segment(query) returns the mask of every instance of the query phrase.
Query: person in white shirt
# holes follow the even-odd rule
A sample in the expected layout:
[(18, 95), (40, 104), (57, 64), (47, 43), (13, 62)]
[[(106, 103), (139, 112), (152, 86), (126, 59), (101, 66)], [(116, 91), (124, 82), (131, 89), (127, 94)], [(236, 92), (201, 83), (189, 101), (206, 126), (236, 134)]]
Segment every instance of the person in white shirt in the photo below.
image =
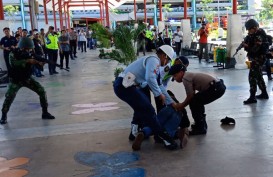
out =
[(183, 39), (183, 33), (180, 29), (180, 26), (177, 26), (177, 30), (174, 34), (173, 37), (173, 41), (174, 39), (176, 49), (175, 50), (177, 57), (179, 57), (179, 54), (181, 50), (181, 47)]
[(81, 51), (84, 52), (82, 51), (86, 52), (86, 45), (87, 43), (86, 34), (82, 28), (78, 35), (79, 39), (79, 43), (81, 47)]

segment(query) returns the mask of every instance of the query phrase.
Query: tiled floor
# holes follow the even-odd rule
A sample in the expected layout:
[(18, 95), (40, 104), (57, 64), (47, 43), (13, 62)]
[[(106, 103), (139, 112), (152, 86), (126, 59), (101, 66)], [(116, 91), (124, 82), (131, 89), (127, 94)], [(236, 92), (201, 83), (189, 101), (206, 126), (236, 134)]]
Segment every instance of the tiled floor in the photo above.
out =
[[(270, 96), (270, 100), (260, 101), (252, 105), (243, 105), (243, 100), (249, 97), (248, 70), (219, 70), (212, 66), (216, 64), (199, 63), (197, 59), (190, 59), (189, 71), (209, 73), (223, 79), (227, 87), (225, 95), (218, 100), (206, 106), (208, 129), (207, 135), (190, 137), (187, 147), (183, 150), (169, 151), (160, 145), (154, 143), (152, 137), (143, 143), (142, 150), (136, 153), (132, 153), (131, 144), (128, 140), (128, 136), (132, 114), (131, 108), (115, 96), (112, 89), (113, 73), (117, 63), (112, 61), (98, 59), (98, 52), (93, 50), (86, 53), (79, 53), (77, 60), (71, 61), (70, 72), (62, 71), (57, 75), (49, 76), (46, 69), (45, 73), (46, 77), (37, 79), (46, 88), (49, 104), (49, 111), (56, 116), (56, 120), (42, 120), (38, 95), (24, 88), (20, 90), (8, 114), (8, 124), (0, 127), (0, 156), (10, 160), (19, 157), (29, 158), (29, 162), (19, 168), (27, 170), (30, 177), (82, 177), (93, 176), (134, 177), (138, 176), (161, 177), (271, 177), (273, 173), (273, 122), (272, 118), (273, 112), (272, 81), (265, 79)], [(171, 83), (169, 87), (181, 101), (185, 97), (183, 84)], [(221, 126), (220, 120), (227, 116), (235, 118), (236, 126)], [(102, 156), (114, 158), (116, 161), (102, 163)], [(6, 88), (0, 88), (1, 105), (4, 99)], [(0, 173), (8, 170), (0, 165)], [(129, 160), (132, 155), (136, 160), (130, 164)], [(111, 154), (118, 153), (109, 157), (103, 153)], [(133, 167), (139, 167), (135, 171), (128, 166)], [(91, 152), (81, 156), (81, 152)]]

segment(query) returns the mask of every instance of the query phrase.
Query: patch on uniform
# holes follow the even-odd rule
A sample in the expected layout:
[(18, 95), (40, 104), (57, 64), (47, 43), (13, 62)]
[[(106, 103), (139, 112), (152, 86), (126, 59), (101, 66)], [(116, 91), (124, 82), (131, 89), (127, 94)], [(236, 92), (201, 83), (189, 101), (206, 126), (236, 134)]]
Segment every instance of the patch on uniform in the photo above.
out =
[(170, 68), (168, 65), (164, 68), (164, 72), (169, 72)]

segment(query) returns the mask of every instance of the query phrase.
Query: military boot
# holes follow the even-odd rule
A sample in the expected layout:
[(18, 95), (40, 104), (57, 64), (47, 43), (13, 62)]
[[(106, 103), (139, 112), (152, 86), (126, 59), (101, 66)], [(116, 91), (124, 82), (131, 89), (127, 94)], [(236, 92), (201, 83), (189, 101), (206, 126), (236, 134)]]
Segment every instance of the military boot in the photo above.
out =
[(42, 115), (42, 119), (55, 119), (55, 117), (48, 112), (43, 112)]
[(7, 114), (3, 113), (2, 114), (2, 118), (1, 116), (0, 124), (6, 124), (7, 122)]
[(257, 103), (256, 96), (255, 98), (255, 93), (253, 92), (254, 93), (250, 93), (250, 97), (242, 103), (246, 104), (250, 104)]
[(256, 99), (269, 99), (269, 98), (268, 94), (266, 90), (262, 90), (262, 93), (260, 95), (256, 95)]

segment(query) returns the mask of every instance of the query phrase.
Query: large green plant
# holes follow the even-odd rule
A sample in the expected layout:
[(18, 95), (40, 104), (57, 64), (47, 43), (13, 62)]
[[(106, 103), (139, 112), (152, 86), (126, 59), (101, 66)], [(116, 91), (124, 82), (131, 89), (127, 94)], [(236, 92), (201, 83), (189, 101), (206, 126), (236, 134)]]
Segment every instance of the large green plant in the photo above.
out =
[(126, 26), (121, 25), (113, 32), (114, 42), (116, 48), (117, 49), (112, 52), (112, 59), (117, 61), (122, 64), (127, 65), (128, 65), (136, 59), (136, 56), (133, 44), (132, 42), (134, 38), (135, 34), (135, 30), (132, 30)]
[(98, 41), (100, 41), (101, 45), (101, 47), (108, 48), (110, 48), (111, 44), (110, 39), (112, 34), (111, 33), (109, 30), (99, 23), (97, 23), (90, 25), (90, 26), (92, 30), (93, 28), (95, 36)]
[(259, 20), (263, 22), (268, 22), (266, 21), (272, 20), (273, 16), (273, 0), (261, 0), (262, 4), (262, 6), (261, 4), (262, 9), (258, 15)]
[(9, 20), (15, 21), (15, 16), (19, 11), (19, 7), (17, 6), (9, 5), (5, 5), (7, 6), (3, 6), (5, 7), (3, 8), (6, 13), (7, 11), (7, 14), (9, 18)]

